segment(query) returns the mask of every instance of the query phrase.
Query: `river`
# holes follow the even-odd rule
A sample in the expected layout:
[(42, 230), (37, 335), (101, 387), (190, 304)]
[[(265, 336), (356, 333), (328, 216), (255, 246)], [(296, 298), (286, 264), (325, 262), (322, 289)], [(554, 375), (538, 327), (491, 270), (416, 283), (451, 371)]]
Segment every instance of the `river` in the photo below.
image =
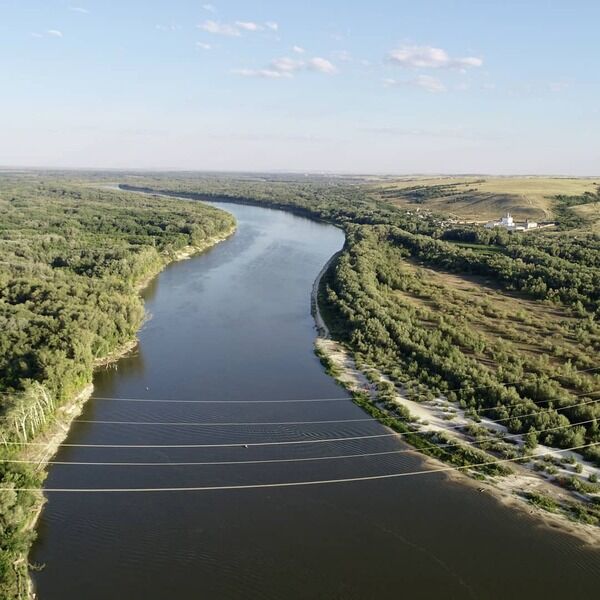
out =
[[(40, 600), (295, 599), (446, 598), (592, 598), (600, 582), (600, 553), (586, 549), (576, 539), (544, 527), (521, 512), (513, 511), (472, 487), (451, 482), (441, 473), (422, 476), (302, 487), (138, 493), (51, 493), (41, 518), (31, 560), (45, 568), (32, 574)], [(214, 204), (236, 215), (238, 233), (204, 254), (167, 267), (143, 293), (150, 318), (141, 331), (137, 352), (96, 373), (94, 396), (68, 435), (67, 443), (164, 446), (151, 448), (62, 447), (56, 461), (138, 463), (134, 465), (54, 465), (45, 484), (50, 488), (159, 488), (221, 486), (341, 479), (426, 469), (420, 457), (404, 449), (394, 437), (374, 437), (390, 432), (366, 416), (324, 372), (313, 352), (315, 330), (310, 311), (310, 288), (321, 267), (344, 243), (341, 230), (279, 211), (249, 206)], [(172, 466), (172, 462), (235, 463)], [(322, 442), (328, 438), (364, 438)], [(193, 449), (166, 446), (204, 445)]]

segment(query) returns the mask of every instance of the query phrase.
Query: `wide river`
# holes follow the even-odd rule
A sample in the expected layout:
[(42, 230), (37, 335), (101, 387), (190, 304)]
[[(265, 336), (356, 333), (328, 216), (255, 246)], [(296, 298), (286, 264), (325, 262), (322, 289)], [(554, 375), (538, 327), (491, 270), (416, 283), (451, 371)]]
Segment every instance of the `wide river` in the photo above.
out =
[[(528, 516), (505, 507), (473, 487), (457, 484), (438, 473), (402, 478), (305, 486), (196, 491), (92, 493), (49, 493), (31, 560), (45, 567), (33, 575), (40, 600), (303, 599), (438, 598), (504, 599), (509, 598), (593, 598), (600, 583), (600, 553), (585, 548), (575, 539), (539, 525)], [(122, 447), (62, 447), (56, 460), (113, 464), (53, 465), (46, 485), (50, 488), (161, 488), (227, 486), (340, 479), (416, 471), (426, 468), (422, 460), (388, 435), (389, 431), (358, 409), (323, 370), (313, 352), (315, 330), (310, 311), (310, 287), (325, 261), (344, 244), (340, 230), (279, 211), (246, 206), (215, 204), (235, 214), (239, 232), (203, 255), (169, 266), (143, 293), (150, 319), (141, 331), (138, 351), (95, 375), (95, 395), (80, 418), (94, 423), (74, 422), (68, 443)]]

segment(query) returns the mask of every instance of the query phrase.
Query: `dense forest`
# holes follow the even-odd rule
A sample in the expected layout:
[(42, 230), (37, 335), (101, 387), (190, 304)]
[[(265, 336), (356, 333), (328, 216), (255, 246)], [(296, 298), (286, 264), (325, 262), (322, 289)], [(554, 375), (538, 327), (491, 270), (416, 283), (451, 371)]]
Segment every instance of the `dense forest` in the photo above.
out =
[[(399, 234), (397, 229), (352, 227), (348, 229), (348, 249), (329, 278), (327, 300), (336, 317), (337, 334), (348, 342), (364, 362), (375, 365), (417, 400), (423, 394), (430, 397), (441, 394), (476, 415), (484, 408), (488, 417), (499, 419), (513, 432), (533, 432), (542, 443), (565, 448), (600, 441), (598, 422), (600, 408), (587, 393), (600, 389), (600, 376), (586, 370), (596, 366), (600, 345), (600, 328), (589, 315), (580, 317), (574, 310), (529, 301), (523, 297), (506, 294), (500, 289), (443, 271), (429, 272), (423, 265), (438, 264)], [(582, 421), (592, 421), (587, 427), (581, 426), (546, 433), (542, 431)], [(589, 457), (600, 461), (598, 447), (587, 449)], [(447, 266), (455, 267), (451, 259)]]
[[(111, 190), (101, 190), (70, 183), (3, 176), (0, 180), (0, 391), (2, 459), (20, 451), (4, 443), (30, 439), (51, 424), (56, 410), (91, 381), (94, 364), (134, 339), (144, 317), (144, 309), (138, 294), (139, 286), (187, 247), (202, 248), (212, 236), (223, 235), (234, 228), (233, 218), (228, 214), (197, 203), (159, 199)], [(36, 495), (13, 490), (20, 487), (41, 487), (41, 474), (24, 466), (2, 462), (0, 472), (0, 598), (19, 597), (27, 580), (27, 566), (21, 555), (28, 550), (32, 534), (27, 527), (27, 517), (37, 502)]]
[[(347, 343), (362, 364), (374, 365), (416, 398), (443, 394), (477, 416), (479, 409), (498, 419), (504, 419), (510, 431), (528, 433), (531, 439), (560, 448), (600, 442), (600, 409), (593, 394), (600, 390), (600, 236), (585, 229), (560, 233), (550, 230), (521, 235), (474, 226), (456, 225), (443, 216), (422, 211), (402, 210), (384, 202), (372, 200), (361, 185), (334, 178), (305, 182), (299, 177), (288, 181), (206, 177), (170, 179), (168, 175), (144, 179), (135, 186), (189, 197), (261, 204), (293, 211), (343, 226), (347, 236), (345, 249), (327, 277), (327, 292), (324, 296), (335, 336)], [(585, 449), (586, 456), (600, 465), (599, 446)], [(586, 193), (579, 203), (594, 201), (594, 196)], [(555, 198), (557, 206), (564, 207), (564, 198)], [(567, 427), (585, 420), (586, 426)]]

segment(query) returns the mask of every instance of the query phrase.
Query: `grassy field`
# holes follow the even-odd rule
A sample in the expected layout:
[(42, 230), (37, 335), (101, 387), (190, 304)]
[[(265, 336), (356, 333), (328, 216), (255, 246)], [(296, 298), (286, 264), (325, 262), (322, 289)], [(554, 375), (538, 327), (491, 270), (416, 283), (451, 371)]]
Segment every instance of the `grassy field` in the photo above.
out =
[(573, 212), (590, 224), (592, 230), (596, 233), (600, 233), (600, 202), (592, 202), (592, 203), (576, 206), (572, 208)]
[[(553, 219), (553, 197), (557, 195), (568, 195), (572, 196), (594, 191), (600, 180), (583, 178), (517, 177), (491, 177), (483, 176), (461, 177), (441, 177), (407, 177), (369, 184), (369, 190), (374, 197), (389, 201), (398, 206), (407, 207), (421, 207), (432, 211), (451, 215), (462, 220), (471, 221), (485, 221), (497, 218), (509, 210), (518, 221), (527, 218), (540, 221)], [(591, 208), (588, 213), (586, 205), (578, 208), (583, 217), (596, 220), (600, 220), (600, 207), (596, 206), (596, 213)]]

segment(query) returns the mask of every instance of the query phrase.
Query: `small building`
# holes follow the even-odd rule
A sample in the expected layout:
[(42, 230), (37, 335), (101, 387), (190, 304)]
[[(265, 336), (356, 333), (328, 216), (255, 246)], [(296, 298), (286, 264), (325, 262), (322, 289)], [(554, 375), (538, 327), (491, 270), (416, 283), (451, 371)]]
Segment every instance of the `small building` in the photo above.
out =
[(507, 229), (514, 227), (514, 221), (512, 216), (507, 212), (506, 216), (502, 216), (500, 220), (490, 221), (484, 225), (486, 228), (491, 229), (498, 227), (503, 227)]
[(508, 212), (505, 216), (502, 216), (500, 220), (490, 221), (484, 225), (488, 229), (493, 229), (498, 227), (503, 228), (509, 231), (524, 231), (536, 229), (539, 227), (538, 223), (528, 219), (524, 222), (519, 223), (515, 222), (513, 216)]

